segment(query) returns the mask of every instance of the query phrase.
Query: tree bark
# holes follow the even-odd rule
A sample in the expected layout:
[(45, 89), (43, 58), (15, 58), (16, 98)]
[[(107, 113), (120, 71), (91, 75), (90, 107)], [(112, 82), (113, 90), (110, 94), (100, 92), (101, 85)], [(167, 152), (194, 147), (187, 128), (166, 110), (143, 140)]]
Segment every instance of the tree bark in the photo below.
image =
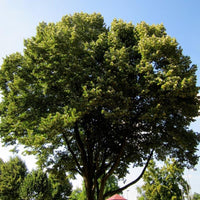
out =
[(95, 191), (93, 185), (93, 181), (89, 178), (84, 177), (85, 186), (86, 190), (86, 196), (87, 200), (95, 200), (94, 195), (95, 195)]

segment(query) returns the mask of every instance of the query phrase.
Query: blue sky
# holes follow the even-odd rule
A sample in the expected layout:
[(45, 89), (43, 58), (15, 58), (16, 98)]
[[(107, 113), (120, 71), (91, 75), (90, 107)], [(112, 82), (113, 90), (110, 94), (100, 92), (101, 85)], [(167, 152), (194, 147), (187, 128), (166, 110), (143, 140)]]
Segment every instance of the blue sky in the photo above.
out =
[[(42, 21), (49, 22), (55, 22), (60, 20), (62, 16), (76, 12), (83, 12), (92, 13), (94, 12), (101, 13), (104, 17), (105, 22), (108, 27), (114, 18), (121, 19), (128, 22), (130, 21), (134, 24), (144, 21), (150, 24), (156, 24), (163, 23), (167, 30), (167, 32), (170, 36), (175, 37), (183, 49), (184, 54), (190, 56), (193, 63), (200, 66), (200, 38), (199, 40), (200, 32), (200, 0), (122, 0), (74, 0), (0, 0), (0, 65), (2, 62), (2, 58), (17, 51), (22, 52), (23, 50), (23, 40), (34, 35), (38, 23)], [(198, 170), (194, 172), (189, 171), (187, 176), (192, 186), (193, 190), (200, 193), (200, 174), (199, 176), (200, 169), (197, 165)], [(129, 200), (135, 200), (135, 190), (132, 186), (129, 190), (128, 194)], [(200, 119), (191, 127), (198, 131), (199, 131), (199, 125)], [(200, 86), (200, 70), (197, 71), (198, 86)], [(7, 151), (0, 150), (5, 156)], [(126, 198), (127, 193), (126, 191), (125, 196)], [(133, 173), (129, 176), (132, 177)]]
[[(55, 22), (60, 20), (62, 16), (76, 12), (84, 12), (91, 13), (96, 12), (100, 13), (104, 16), (105, 22), (108, 26), (114, 18), (120, 18), (128, 22), (130, 21), (134, 24), (144, 21), (150, 24), (154, 24), (163, 23), (165, 26), (169, 35), (176, 38), (182, 47), (185, 54), (190, 56), (194, 64), (198, 64), (200, 67), (200, 62), (198, 58), (200, 51), (199, 47), (200, 43), (199, 37), (200, 33), (200, 11), (199, 13), (200, 4), (199, 0), (141, 0), (99, 0), (95, 1), (89, 0), (33, 0), (35, 1), (27, 0), (0, 0), (0, 58), (4, 57), (7, 54), (18, 51), (22, 51), (23, 47), (23, 39), (27, 38), (34, 35), (36, 27), (40, 21), (51, 22)], [(198, 85), (200, 85), (200, 78), (198, 74)]]

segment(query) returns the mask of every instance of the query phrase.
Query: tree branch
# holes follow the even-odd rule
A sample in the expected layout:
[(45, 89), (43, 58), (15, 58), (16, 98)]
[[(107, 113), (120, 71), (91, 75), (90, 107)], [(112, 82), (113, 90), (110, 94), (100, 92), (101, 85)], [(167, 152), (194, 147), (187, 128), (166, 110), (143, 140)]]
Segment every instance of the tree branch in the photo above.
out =
[(154, 150), (152, 148), (152, 150), (143, 169), (141, 173), (135, 180), (120, 188), (116, 190), (112, 191), (110, 191), (104, 194), (104, 200), (107, 196), (111, 196), (117, 193), (119, 193), (126, 189), (132, 185), (138, 182), (142, 177), (146, 170), (146, 168), (147, 168), (150, 161), (153, 155)]
[[(101, 162), (101, 166), (100, 164), (99, 169), (98, 167), (96, 171), (98, 171), (96, 173), (98, 178), (104, 173), (105, 169), (107, 169), (111, 164), (112, 163), (107, 164), (105, 163), (107, 156), (107, 152), (105, 151), (103, 155), (102, 161)], [(97, 167), (99, 166), (97, 165), (96, 165)]]
[(105, 196), (104, 195), (103, 193), (107, 179), (112, 175), (114, 171), (119, 165), (122, 154), (123, 154), (126, 142), (126, 141), (125, 139), (122, 145), (121, 145), (119, 154), (118, 154), (116, 159), (114, 163), (111, 167), (109, 171), (105, 174), (101, 181), (101, 184), (99, 194), (99, 199), (103, 199), (101, 198)]
[(71, 148), (68, 140), (65, 134), (63, 134), (64, 139), (71, 154), (78, 168), (79, 169), (76, 169), (78, 173), (82, 176), (83, 174), (82, 173), (82, 169), (74, 152)]
[(112, 175), (115, 169), (119, 166), (120, 160), (124, 151), (125, 146), (126, 142), (125, 139), (123, 143), (121, 146), (120, 148), (119, 146), (120, 150), (120, 151), (114, 163), (110, 169), (106, 174), (105, 178), (108, 179), (108, 177)]
[(86, 152), (85, 152), (83, 143), (80, 137), (80, 136), (77, 123), (76, 121), (74, 129), (75, 135), (75, 136), (79, 150), (80, 150), (82, 159), (83, 161), (83, 163), (87, 163), (87, 159)]

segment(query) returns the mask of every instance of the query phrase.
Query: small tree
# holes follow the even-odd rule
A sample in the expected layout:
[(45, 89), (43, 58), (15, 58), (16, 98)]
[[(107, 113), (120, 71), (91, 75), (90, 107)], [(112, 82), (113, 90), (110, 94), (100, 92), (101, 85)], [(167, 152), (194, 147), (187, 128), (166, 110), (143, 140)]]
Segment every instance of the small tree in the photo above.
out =
[(16, 158), (10, 158), (10, 160), (4, 163), (3, 164), (1, 160), (0, 167), (0, 199), (3, 200), (18, 200), (19, 198), (19, 190), (20, 186), (24, 179), (27, 173), (27, 169), (25, 163), (18, 157), (14, 157)]
[(194, 193), (193, 198), (192, 196), (192, 200), (200, 200), (200, 194), (198, 193)]
[(29, 173), (28, 174), (21, 185), (20, 190), (20, 195), (21, 199), (26, 200), (62, 200), (67, 199), (67, 198), (71, 193), (71, 189), (72, 187), (66, 175), (61, 176), (61, 173), (59, 173), (60, 176), (52, 174), (49, 174), (49, 175), (41, 170), (34, 170)]
[(182, 200), (184, 195), (188, 195), (189, 189), (188, 191), (189, 186), (185, 179), (183, 177), (184, 169), (173, 159), (170, 161), (169, 159), (165, 161), (165, 165), (161, 168), (156, 167), (155, 162), (151, 161), (146, 172), (145, 173), (143, 178), (144, 182), (144, 185), (140, 188), (138, 188), (138, 192), (142, 195), (137, 199), (140, 200), (150, 199), (153, 200)]
[(68, 178), (65, 173), (59, 172), (61, 173), (55, 174), (49, 174), (49, 179), (51, 183), (52, 191), (52, 200), (67, 200), (70, 195), (72, 191), (72, 187), (71, 183), (70, 183)]
[(20, 195), (21, 199), (26, 200), (52, 200), (51, 192), (52, 188), (51, 189), (51, 184), (47, 176), (47, 174), (40, 170), (34, 170), (28, 174), (24, 180), (20, 188)]

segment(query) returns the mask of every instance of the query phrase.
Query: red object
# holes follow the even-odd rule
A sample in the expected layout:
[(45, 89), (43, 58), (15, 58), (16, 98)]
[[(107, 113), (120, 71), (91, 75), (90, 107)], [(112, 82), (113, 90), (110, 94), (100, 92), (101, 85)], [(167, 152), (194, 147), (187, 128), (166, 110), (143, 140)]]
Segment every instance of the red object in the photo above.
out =
[(108, 200), (127, 200), (121, 196), (117, 194), (115, 194), (115, 195), (107, 199)]

